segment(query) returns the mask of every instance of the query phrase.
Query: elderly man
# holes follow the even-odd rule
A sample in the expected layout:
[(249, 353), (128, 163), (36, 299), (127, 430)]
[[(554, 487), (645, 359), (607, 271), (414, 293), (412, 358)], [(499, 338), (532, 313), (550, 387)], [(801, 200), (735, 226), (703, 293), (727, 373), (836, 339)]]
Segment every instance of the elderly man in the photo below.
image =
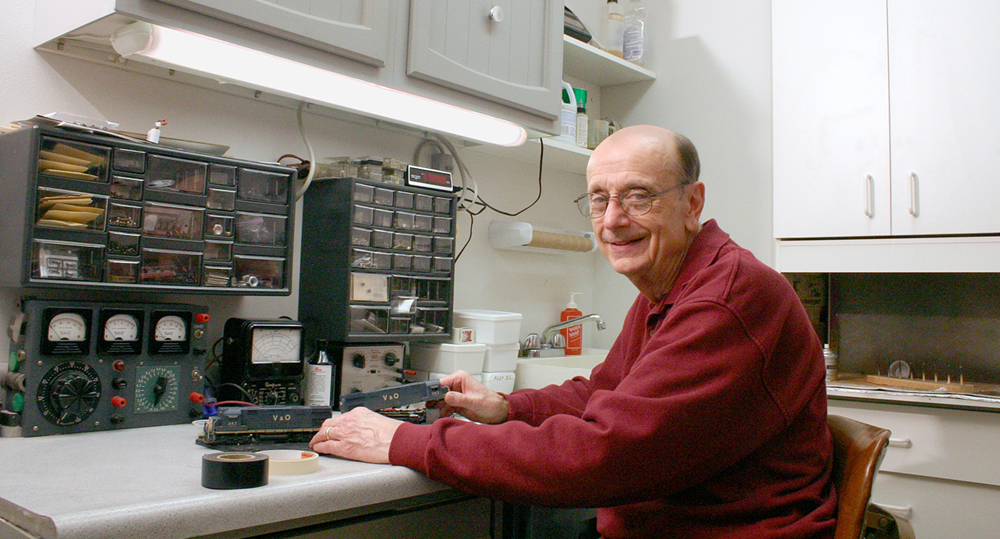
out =
[(401, 424), (360, 408), (327, 421), (311, 443), (316, 450), (354, 459), (407, 466), (453, 486), (480, 495), (531, 504), (598, 508), (598, 529), (604, 537), (759, 538), (830, 538), (835, 527), (836, 495), (831, 484), (832, 444), (826, 421), (825, 367), (819, 342), (796, 295), (785, 279), (731, 241), (713, 220), (700, 223), (706, 187), (698, 181), (699, 159), (689, 139), (656, 126), (633, 126), (614, 133), (595, 150), (587, 168), (588, 192), (576, 200), (581, 211), (591, 219), (600, 249), (616, 271), (628, 277), (640, 291), (608, 356), (587, 378), (577, 377), (560, 385), (502, 395), (488, 390), (465, 373), (451, 374), (440, 381), (454, 390), (446, 395), (444, 413), (455, 411), (479, 423), (443, 418), (430, 425)]

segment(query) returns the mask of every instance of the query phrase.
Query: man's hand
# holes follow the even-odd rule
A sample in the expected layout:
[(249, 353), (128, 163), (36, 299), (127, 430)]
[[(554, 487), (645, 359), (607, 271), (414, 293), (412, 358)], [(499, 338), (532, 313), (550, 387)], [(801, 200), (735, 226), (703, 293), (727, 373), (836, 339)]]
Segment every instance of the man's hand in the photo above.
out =
[(357, 407), (348, 412), (324, 421), (318, 432), (309, 443), (310, 448), (316, 451), (352, 460), (382, 464), (389, 464), (389, 451), (392, 439), (401, 422), (386, 417), (362, 407)]
[(464, 371), (458, 371), (440, 379), (440, 384), (447, 387), (451, 390), (445, 394), (443, 403), (439, 401), (435, 404), (428, 403), (440, 409), (442, 417), (457, 413), (471, 420), (483, 423), (496, 424), (505, 422), (508, 418), (509, 404), (504, 397), (488, 388)]

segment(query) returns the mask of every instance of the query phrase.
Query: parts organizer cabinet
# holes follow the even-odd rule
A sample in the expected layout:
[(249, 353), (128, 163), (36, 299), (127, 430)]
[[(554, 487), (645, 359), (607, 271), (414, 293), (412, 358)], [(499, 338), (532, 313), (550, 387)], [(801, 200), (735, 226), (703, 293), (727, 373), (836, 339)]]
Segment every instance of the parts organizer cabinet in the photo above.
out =
[(250, 295), (286, 295), (290, 293), (292, 249), (292, 168), (192, 153), (157, 145), (130, 142), (111, 136), (97, 136), (59, 128), (33, 126), (0, 136), (0, 180), (3, 184), (2, 245), (5, 253), (2, 284), (38, 288), (93, 288)]
[(1000, 466), (995, 451), (1000, 444), (1000, 413), (996, 412), (875, 403), (831, 398), (828, 412), (892, 430), (889, 446), (876, 478), (872, 501), (908, 519), (917, 537), (937, 538), (958, 537), (965, 539), (993, 539), (1000, 528)]
[(310, 339), (326, 339), (338, 342), (380, 342), (410, 340), (445, 340), (450, 337), (453, 302), (456, 204), (452, 193), (352, 178), (315, 180), (304, 197), (299, 306), (299, 319)]

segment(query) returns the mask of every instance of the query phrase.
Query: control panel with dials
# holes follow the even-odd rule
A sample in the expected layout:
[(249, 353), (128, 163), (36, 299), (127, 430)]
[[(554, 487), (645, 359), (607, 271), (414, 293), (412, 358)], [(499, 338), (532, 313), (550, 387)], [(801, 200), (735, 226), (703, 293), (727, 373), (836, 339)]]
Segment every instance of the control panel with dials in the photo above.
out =
[(398, 385), (406, 381), (403, 368), (404, 352), (404, 345), (400, 343), (393, 343), (366, 345), (356, 345), (337, 343), (330, 343), (326, 349), (335, 366), (335, 378), (332, 390), (331, 402), (338, 410), (341, 395), (370, 391)]
[(201, 390), (202, 369), (207, 350), (206, 328), (209, 317), (207, 308), (195, 305), (146, 303), (138, 304), (26, 299), (12, 325), (12, 352), (9, 360), (5, 404), (5, 409), (19, 414), (24, 437), (185, 423), (201, 415), (201, 405), (189, 399), (190, 395)]

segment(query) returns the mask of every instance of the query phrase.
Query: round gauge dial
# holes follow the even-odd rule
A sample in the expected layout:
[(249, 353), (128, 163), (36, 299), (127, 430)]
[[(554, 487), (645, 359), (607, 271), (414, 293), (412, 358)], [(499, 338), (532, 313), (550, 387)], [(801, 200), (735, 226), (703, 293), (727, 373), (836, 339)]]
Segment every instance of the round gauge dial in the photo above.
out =
[(180, 366), (149, 366), (137, 368), (136, 375), (134, 409), (136, 413), (146, 413), (178, 410), (179, 400), (179, 378), (181, 374)]
[(266, 363), (296, 363), (300, 362), (301, 328), (255, 328), (253, 332), (251, 358), (251, 363), (255, 364)]
[(891, 363), (888, 370), (888, 376), (895, 378), (909, 378), (911, 373), (910, 365), (906, 362), (901, 360), (898, 360)]
[(186, 339), (187, 325), (181, 317), (174, 315), (167, 315), (159, 319), (155, 325), (154, 340), (158, 342), (177, 341), (183, 341)]
[(134, 315), (122, 313), (111, 316), (105, 323), (103, 337), (104, 341), (124, 341), (133, 342), (138, 340), (138, 321)]
[(37, 403), (42, 416), (52, 423), (65, 426), (80, 423), (92, 414), (100, 401), (101, 393), (101, 384), (97, 372), (90, 366), (85, 363), (76, 361), (68, 361), (59, 364), (47, 371), (40, 381), (37, 392)]
[(82, 315), (71, 312), (63, 312), (57, 314), (50, 319), (47, 337), (49, 341), (59, 341), (82, 342), (86, 340), (87, 329), (87, 325)]

